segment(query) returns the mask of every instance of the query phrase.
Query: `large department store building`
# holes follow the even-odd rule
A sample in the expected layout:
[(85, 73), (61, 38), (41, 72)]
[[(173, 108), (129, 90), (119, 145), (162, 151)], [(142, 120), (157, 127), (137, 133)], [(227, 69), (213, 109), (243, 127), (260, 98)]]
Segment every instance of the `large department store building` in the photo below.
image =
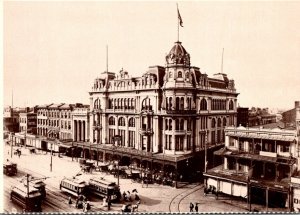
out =
[(131, 77), (128, 72), (122, 69), (118, 74), (107, 71), (101, 73), (100, 77), (95, 79), (92, 89), (89, 93), (90, 97), (90, 144), (81, 144), (84, 156), (99, 160), (116, 159), (127, 165), (134, 164), (155, 171), (159, 170), (175, 172), (177, 176), (189, 168), (204, 167), (200, 163), (204, 158), (205, 142), (209, 151), (224, 144), (224, 126), (236, 126), (237, 93), (235, 88), (234, 81), (229, 79), (226, 74), (219, 73), (210, 78), (197, 67), (191, 66), (189, 53), (185, 49), (180, 42), (176, 42), (165, 58), (166, 62), (165, 67), (159, 66), (152, 66), (140, 77)]

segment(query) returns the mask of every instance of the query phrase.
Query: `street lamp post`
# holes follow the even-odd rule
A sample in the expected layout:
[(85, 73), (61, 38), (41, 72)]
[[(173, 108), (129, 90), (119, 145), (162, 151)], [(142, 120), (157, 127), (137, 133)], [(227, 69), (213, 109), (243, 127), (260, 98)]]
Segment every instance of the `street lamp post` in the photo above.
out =
[(12, 131), (11, 138), (11, 157), (12, 159), (13, 149), (13, 142), (14, 138), (14, 134)]
[(72, 140), (72, 145), (71, 152), (72, 156), (71, 154), (72, 158), (72, 162), (73, 160), (73, 156), (74, 150), (73, 146), (73, 142)]
[(53, 143), (51, 143), (51, 154), (50, 167), (50, 172), (52, 172), (52, 151)]
[(207, 138), (208, 134), (208, 133), (206, 130), (205, 135), (205, 160), (204, 171), (206, 174), (207, 170), (207, 143), (208, 137)]

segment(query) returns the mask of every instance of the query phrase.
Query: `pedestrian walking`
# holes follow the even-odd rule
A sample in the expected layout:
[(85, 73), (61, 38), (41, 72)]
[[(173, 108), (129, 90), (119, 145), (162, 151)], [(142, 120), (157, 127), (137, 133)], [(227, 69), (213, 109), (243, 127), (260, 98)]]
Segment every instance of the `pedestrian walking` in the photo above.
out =
[(198, 203), (195, 203), (195, 212), (198, 212)]
[(192, 203), (190, 203), (190, 212), (193, 212), (194, 206), (194, 204)]
[(68, 203), (71, 208), (72, 201), (71, 196), (69, 196)]

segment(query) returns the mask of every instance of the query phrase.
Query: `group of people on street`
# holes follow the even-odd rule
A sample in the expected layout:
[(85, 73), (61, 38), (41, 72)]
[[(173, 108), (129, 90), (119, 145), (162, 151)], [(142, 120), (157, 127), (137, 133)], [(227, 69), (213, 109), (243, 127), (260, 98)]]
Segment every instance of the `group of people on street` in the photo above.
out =
[[(126, 201), (132, 201), (131, 195), (130, 191), (125, 192), (125, 190), (122, 195), (123, 195), (123, 200)], [(138, 195), (137, 189), (133, 189), (132, 192), (132, 193), (134, 196), (133, 195), (133, 200), (135, 200), (139, 201), (140, 199), (140, 197)]]
[[(80, 195), (76, 200), (75, 207), (78, 208), (82, 208), (84, 213), (89, 212), (87, 211), (91, 209), (91, 208), (90, 204), (86, 197), (82, 195)], [(70, 195), (69, 197), (68, 199), (68, 203), (70, 206), (71, 208), (72, 203), (72, 199)]]
[[(122, 207), (121, 211), (124, 212), (134, 212), (138, 211), (138, 208), (141, 202), (138, 193), (137, 189), (133, 189), (131, 193), (130, 192), (130, 191), (125, 192), (125, 190), (122, 195), (123, 195), (123, 200), (126, 202), (130, 201), (130, 202), (135, 200), (136, 202), (137, 200), (136, 204), (124, 204)], [(133, 193), (133, 198), (131, 198), (131, 196)]]
[[(194, 212), (198, 212), (198, 203), (195, 203), (195, 206), (191, 201), (190, 206), (190, 212)], [(194, 210), (195, 208), (195, 211)]]

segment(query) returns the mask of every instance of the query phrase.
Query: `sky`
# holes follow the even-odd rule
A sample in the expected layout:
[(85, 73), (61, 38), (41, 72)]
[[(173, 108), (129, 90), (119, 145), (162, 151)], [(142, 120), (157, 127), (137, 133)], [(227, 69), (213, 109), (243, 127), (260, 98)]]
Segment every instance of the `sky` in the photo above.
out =
[[(140, 76), (152, 65), (165, 65), (165, 55), (169, 52), (177, 38), (177, 15), (176, 2), (65, 2), (56, 1), (52, 2), (4, 2), (3, 31), (3, 81), (4, 105), (12, 105), (12, 90), (13, 92), (13, 106), (28, 106), (55, 103), (82, 103), (89, 104), (89, 95), (94, 79), (106, 70), (106, 45), (108, 45), (108, 65), (109, 71), (117, 73), (123, 68), (134, 77)], [(179, 1), (178, 4), (184, 27), (180, 28), (180, 40), (191, 56), (191, 64), (200, 68), (201, 72), (210, 75), (221, 72), (222, 51), (224, 47), (223, 71), (231, 79), (235, 79), (239, 105), (243, 107), (252, 107), (252, 106), (290, 109), (294, 107), (294, 101), (300, 100), (300, 2), (195, 2)]]

